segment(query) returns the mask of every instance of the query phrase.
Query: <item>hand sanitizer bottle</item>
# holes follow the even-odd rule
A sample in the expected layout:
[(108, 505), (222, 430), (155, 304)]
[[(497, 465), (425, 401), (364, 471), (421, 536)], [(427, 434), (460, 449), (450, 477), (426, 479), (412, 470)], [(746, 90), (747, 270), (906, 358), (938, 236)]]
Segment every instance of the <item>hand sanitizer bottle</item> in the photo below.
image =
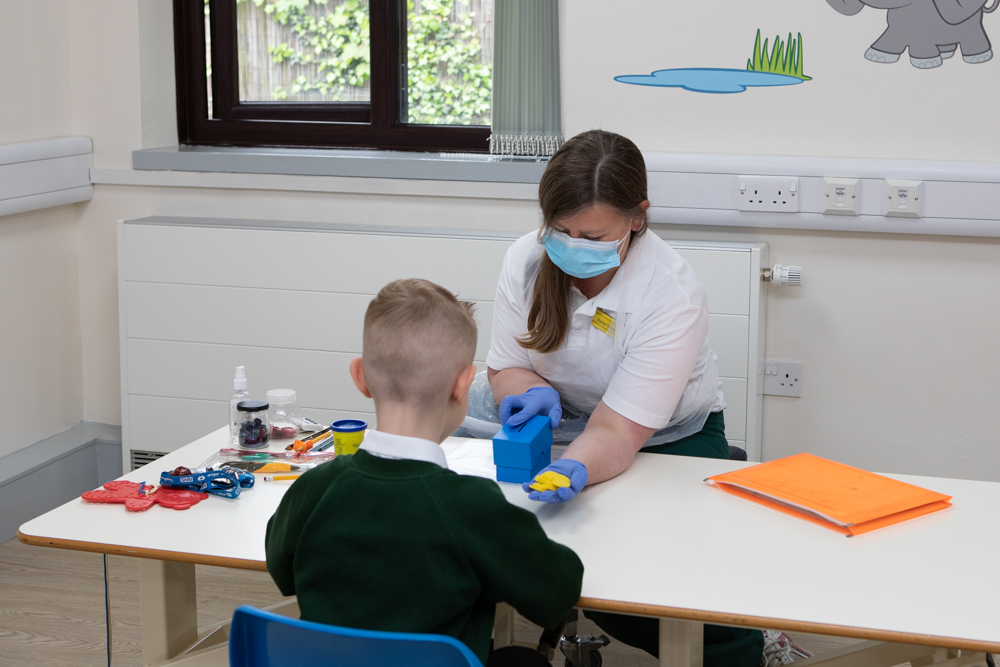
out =
[(238, 446), (239, 442), (239, 428), (241, 416), (237, 409), (237, 404), (242, 401), (250, 399), (250, 395), (247, 389), (247, 381), (244, 366), (237, 366), (234, 381), (234, 392), (230, 399), (230, 432), (232, 443)]

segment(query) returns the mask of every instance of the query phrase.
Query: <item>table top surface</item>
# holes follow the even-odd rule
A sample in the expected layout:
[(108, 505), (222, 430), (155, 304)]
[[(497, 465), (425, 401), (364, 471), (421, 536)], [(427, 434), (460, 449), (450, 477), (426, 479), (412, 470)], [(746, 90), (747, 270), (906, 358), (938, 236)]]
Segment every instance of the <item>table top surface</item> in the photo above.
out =
[[(615, 479), (589, 488), (570, 503), (552, 506), (529, 501), (518, 485), (499, 485), (509, 501), (536, 514), (549, 537), (574, 549), (586, 566), (580, 606), (694, 620), (1000, 652), (1000, 585), (998, 511), (1000, 507), (1000, 483), (897, 475), (888, 476), (953, 496), (954, 507), (852, 538), (718, 491), (704, 482), (707, 477), (748, 465), (733, 461), (639, 454), (630, 469)], [(21, 526), (18, 538), (29, 544), (265, 570), (264, 531), (290, 482), (259, 481), (235, 500), (212, 496), (189, 510), (179, 511), (156, 506), (144, 512), (127, 512), (122, 505), (92, 504), (76, 499)], [(224, 427), (122, 478), (157, 483), (160, 472), (181, 465), (194, 467), (230, 443)], [(491, 442), (449, 438), (443, 445), (453, 468), (462, 472), (462, 456), (488, 460)]]

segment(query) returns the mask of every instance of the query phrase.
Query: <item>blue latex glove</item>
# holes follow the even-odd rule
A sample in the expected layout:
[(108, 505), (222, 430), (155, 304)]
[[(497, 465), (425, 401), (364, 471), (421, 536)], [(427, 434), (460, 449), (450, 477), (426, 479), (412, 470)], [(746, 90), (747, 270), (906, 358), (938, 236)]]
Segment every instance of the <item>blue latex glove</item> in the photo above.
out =
[(519, 426), (535, 415), (545, 415), (549, 417), (553, 429), (557, 428), (562, 415), (559, 393), (553, 388), (540, 386), (531, 388), (521, 395), (507, 396), (502, 400), (499, 411), (500, 420), (502, 425)]
[(571, 500), (586, 486), (588, 479), (588, 473), (586, 467), (582, 462), (570, 459), (559, 459), (546, 467), (536, 475), (536, 478), (548, 471), (554, 472), (564, 476), (570, 480), (570, 486), (556, 490), (539, 491), (529, 488), (535, 480), (525, 482), (522, 486), (523, 490), (529, 493), (529, 499), (549, 503), (562, 503)]

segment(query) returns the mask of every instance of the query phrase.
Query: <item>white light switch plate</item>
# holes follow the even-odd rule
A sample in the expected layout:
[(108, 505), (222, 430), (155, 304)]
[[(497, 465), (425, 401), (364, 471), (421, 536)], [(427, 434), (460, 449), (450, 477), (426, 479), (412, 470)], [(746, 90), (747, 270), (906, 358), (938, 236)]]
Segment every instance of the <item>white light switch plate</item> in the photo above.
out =
[(802, 370), (803, 366), (801, 362), (796, 362), (769, 360), (764, 361), (764, 372), (763, 393), (767, 395), (801, 397)]

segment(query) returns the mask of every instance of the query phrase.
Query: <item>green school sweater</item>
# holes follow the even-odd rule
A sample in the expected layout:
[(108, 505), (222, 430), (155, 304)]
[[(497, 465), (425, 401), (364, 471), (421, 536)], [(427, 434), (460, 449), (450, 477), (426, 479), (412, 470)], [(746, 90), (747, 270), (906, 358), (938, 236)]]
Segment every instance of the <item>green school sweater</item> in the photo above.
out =
[(492, 480), (457, 474), (426, 461), (381, 459), (362, 450), (352, 456), (341, 456), (306, 473), (292, 484), (266, 528), (267, 568), (283, 595), (297, 594), (303, 619), (341, 626), (388, 631), (446, 634), (463, 641), (485, 663), (489, 650), (496, 603), (506, 601), (531, 621), (546, 628), (555, 628), (579, 598), (584, 567), (573, 551), (548, 539), (533, 514), (508, 503)]

